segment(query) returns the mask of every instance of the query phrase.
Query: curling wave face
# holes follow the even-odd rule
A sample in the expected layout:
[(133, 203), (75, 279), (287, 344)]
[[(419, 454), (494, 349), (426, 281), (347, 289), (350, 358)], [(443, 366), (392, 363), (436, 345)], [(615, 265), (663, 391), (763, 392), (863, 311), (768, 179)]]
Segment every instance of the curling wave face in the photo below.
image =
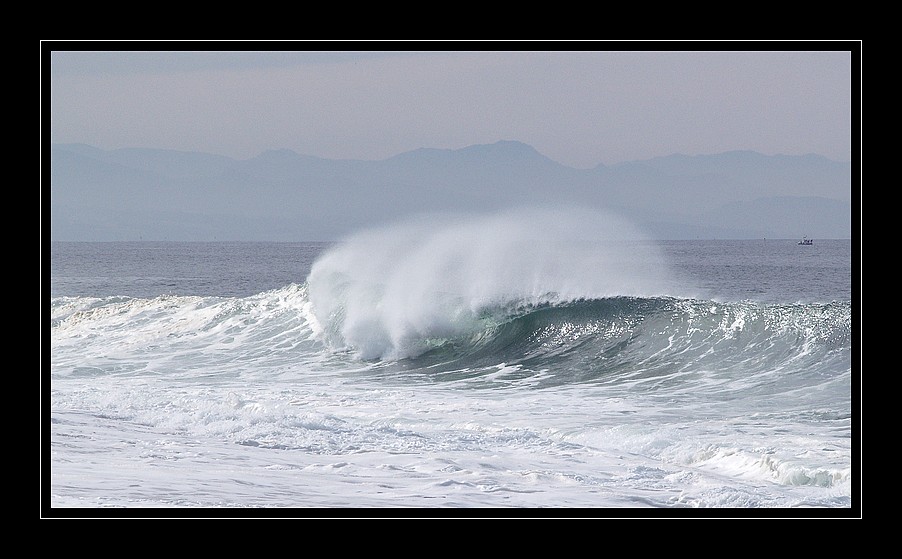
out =
[[(373, 373), (410, 380), (412, 374), (429, 382), (461, 380), (485, 381), (494, 386), (523, 384), (535, 386), (592, 383), (634, 384), (636, 389), (658, 390), (662, 388), (702, 390), (705, 382), (716, 393), (725, 387), (717, 383), (760, 384), (768, 390), (787, 390), (787, 383), (807, 383), (813, 375), (823, 379), (850, 374), (852, 335), (851, 302), (777, 304), (746, 301), (725, 303), (669, 297), (613, 297), (553, 303), (510, 302), (470, 313), (465, 320), (444, 317), (417, 339), (413, 328), (406, 332), (405, 348), (418, 350), (400, 358), (361, 363), (355, 348), (327, 346), (324, 339), (344, 339), (341, 331), (324, 332), (312, 310), (307, 285), (294, 285), (242, 299), (204, 297), (110, 298), (63, 298), (53, 301), (53, 362), (60, 375), (80, 371), (109, 369), (109, 361), (150, 370), (175, 355), (203, 368), (229, 367), (237, 354), (253, 370), (292, 368), (299, 363), (322, 364), (329, 360), (347, 371), (365, 366)], [(392, 342), (378, 323), (371, 334), (361, 329), (353, 334), (381, 350)]]
[(659, 390), (664, 387), (700, 390), (699, 382), (720, 384), (710, 387), (719, 392), (726, 384), (748, 387), (759, 383), (767, 391), (792, 389), (790, 385), (807, 382), (810, 376), (846, 375), (851, 368), (851, 306), (847, 303), (813, 304), (765, 304), (750, 302), (716, 303), (711, 301), (665, 297), (614, 297), (557, 304), (521, 307), (518, 315), (502, 309), (484, 318), (482, 328), (456, 338), (431, 340), (432, 349), (408, 360), (407, 368), (487, 372), (500, 363), (508, 365), (504, 375), (510, 382), (523, 381), (539, 386), (591, 383), (631, 383), (636, 390)]

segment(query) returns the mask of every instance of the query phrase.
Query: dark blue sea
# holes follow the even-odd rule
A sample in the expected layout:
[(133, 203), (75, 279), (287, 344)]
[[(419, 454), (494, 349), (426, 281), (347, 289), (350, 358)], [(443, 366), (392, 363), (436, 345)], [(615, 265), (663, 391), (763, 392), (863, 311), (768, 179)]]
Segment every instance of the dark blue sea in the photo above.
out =
[(171, 242), (49, 243), (49, 351), (42, 350), (42, 415), (48, 435), (41, 459), (50, 472), (43, 490), (50, 508), (224, 510), (394, 509), (393, 516), (415, 516), (408, 508), (524, 511), (592, 511), (599, 516), (722, 510), (854, 512), (860, 504), (860, 354), (852, 308), (859, 305), (860, 255), (857, 241), (817, 239), (808, 247), (793, 239), (654, 241), (572, 216), (562, 222), (549, 215), (512, 215), (465, 220), (422, 220), (365, 231), (334, 242), (258, 243), (183, 243)]

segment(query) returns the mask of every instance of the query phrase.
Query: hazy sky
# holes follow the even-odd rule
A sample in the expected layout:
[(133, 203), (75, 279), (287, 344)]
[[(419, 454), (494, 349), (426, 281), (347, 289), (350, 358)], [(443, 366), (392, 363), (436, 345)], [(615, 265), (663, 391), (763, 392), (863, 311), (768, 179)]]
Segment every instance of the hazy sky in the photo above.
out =
[(766, 154), (818, 154), (840, 161), (852, 160), (853, 133), (858, 134), (860, 111), (853, 103), (853, 90), (860, 93), (860, 73), (847, 43), (836, 43), (836, 50), (805, 51), (806, 43), (789, 43), (783, 52), (714, 50), (672, 51), (608, 51), (605, 43), (566, 42), (569, 50), (503, 50), (543, 45), (497, 42), (498, 50), (471, 50), (468, 43), (437, 43), (443, 49), (461, 47), (455, 51), (364, 51), (300, 52), (308, 43), (266, 43), (268, 49), (286, 48), (282, 51), (209, 51), (213, 45), (198, 42), (181, 45), (194, 51), (120, 52), (128, 43), (85, 43), (92, 48), (110, 47), (103, 52), (52, 51), (49, 69), (42, 67), (42, 91), (49, 94), (49, 141), (56, 143), (85, 143), (102, 148), (145, 147), (208, 152), (246, 160), (268, 149), (287, 149), (324, 158), (378, 160), (421, 147), (453, 149), (505, 140), (523, 141), (557, 162), (580, 168), (673, 154), (710, 154), (733, 150), (753, 150)]

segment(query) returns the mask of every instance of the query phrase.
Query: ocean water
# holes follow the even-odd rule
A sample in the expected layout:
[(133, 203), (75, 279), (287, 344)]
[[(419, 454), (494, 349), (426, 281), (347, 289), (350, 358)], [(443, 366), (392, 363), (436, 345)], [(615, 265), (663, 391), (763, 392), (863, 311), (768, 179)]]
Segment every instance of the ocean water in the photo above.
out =
[(49, 317), (42, 325), (42, 419), (43, 515), (67, 515), (77, 508), (96, 515), (150, 508), (157, 514), (320, 515), (346, 514), (411, 516), (427, 514), (601, 516), (741, 513), (854, 515), (860, 506), (860, 349), (853, 349), (853, 277), (861, 277), (856, 248), (850, 240), (820, 240), (803, 247), (794, 239), (649, 241), (618, 219), (581, 214), (514, 213), (480, 218), (431, 218), (365, 231), (333, 243), (49, 243)]

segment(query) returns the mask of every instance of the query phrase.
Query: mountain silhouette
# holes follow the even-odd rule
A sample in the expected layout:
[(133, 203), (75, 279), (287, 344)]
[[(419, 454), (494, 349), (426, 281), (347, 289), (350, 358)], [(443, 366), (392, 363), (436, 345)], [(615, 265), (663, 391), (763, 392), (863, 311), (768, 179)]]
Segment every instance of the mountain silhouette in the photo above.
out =
[(421, 148), (378, 161), (324, 159), (287, 150), (269, 150), (245, 161), (206, 153), (140, 148), (105, 150), (82, 144), (54, 144), (50, 146), (49, 203), (52, 240), (262, 240), (281, 241), (334, 240), (354, 230), (429, 211), (482, 212), (521, 206), (574, 205), (596, 207), (624, 215), (655, 238), (796, 238), (804, 235), (822, 238), (852, 238), (852, 165), (818, 156), (769, 156), (747, 150), (696, 156), (674, 155), (587, 169), (574, 169), (551, 160), (527, 144), (513, 140), (451, 149)]

